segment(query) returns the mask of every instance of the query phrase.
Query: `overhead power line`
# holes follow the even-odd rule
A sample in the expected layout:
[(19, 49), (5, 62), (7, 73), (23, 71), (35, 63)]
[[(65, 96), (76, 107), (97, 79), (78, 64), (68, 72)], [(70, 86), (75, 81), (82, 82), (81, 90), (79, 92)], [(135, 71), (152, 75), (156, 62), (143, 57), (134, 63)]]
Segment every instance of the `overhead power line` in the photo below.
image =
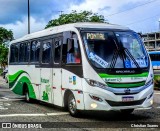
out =
[(156, 14), (158, 15), (155, 15), (151, 17), (150, 17), (140, 20), (127, 24), (126, 23), (126, 27), (127, 25), (131, 25), (137, 23), (143, 22), (144, 21), (155, 17), (160, 16), (160, 14)]
[(105, 16), (105, 17), (109, 17), (115, 15), (125, 12), (126, 12), (130, 10), (135, 9), (135, 8), (143, 6), (154, 2), (158, 0), (153, 0), (148, 2), (147, 2), (143, 4), (141, 4), (137, 6), (131, 8), (118, 12)]

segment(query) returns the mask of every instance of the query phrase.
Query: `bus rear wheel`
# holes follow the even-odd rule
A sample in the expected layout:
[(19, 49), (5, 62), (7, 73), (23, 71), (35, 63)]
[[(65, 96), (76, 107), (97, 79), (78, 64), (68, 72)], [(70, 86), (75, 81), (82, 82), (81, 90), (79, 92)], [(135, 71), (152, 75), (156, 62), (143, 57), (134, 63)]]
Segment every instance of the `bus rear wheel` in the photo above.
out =
[(127, 115), (131, 114), (134, 110), (135, 109), (123, 109), (121, 110), (120, 110), (122, 114)]
[(79, 115), (79, 111), (77, 109), (76, 101), (74, 95), (71, 93), (68, 98), (68, 110), (71, 116), (76, 117)]

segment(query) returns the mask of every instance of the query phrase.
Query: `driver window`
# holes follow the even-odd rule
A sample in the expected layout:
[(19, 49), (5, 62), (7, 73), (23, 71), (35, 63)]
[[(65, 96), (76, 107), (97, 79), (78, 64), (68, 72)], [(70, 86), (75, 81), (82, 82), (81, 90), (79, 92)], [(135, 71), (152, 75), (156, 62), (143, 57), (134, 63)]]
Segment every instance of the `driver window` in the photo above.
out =
[(80, 61), (81, 58), (80, 55), (80, 51), (77, 39), (75, 38), (71, 39), (68, 39), (67, 46), (67, 63), (80, 63), (81, 59)]
[(66, 32), (64, 33), (64, 37), (66, 40), (66, 44), (63, 44), (63, 55), (64, 53), (67, 55), (64, 55), (64, 59), (66, 60), (64, 60), (66, 64), (77, 64), (81, 63), (81, 59), (80, 50), (78, 39), (77, 34), (73, 32)]

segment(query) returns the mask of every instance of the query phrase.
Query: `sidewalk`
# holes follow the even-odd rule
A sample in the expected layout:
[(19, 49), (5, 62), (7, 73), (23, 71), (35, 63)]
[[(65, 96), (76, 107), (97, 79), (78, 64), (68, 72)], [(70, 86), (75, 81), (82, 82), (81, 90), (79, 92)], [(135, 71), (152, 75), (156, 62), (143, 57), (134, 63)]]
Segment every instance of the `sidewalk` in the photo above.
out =
[(5, 90), (6, 88), (9, 89), (9, 87), (8, 83), (6, 83), (4, 79), (3, 80), (2, 76), (0, 76), (0, 89), (4, 88)]
[(154, 90), (154, 103), (160, 104), (160, 91)]

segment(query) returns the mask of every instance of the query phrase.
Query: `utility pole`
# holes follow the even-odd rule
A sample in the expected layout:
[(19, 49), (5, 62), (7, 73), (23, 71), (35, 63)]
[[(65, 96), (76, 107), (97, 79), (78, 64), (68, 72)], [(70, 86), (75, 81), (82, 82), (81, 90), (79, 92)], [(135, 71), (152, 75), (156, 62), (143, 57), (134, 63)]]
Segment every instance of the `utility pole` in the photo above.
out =
[(62, 15), (64, 11), (57, 11), (60, 12), (60, 17)]
[(30, 0), (28, 0), (28, 34), (30, 34)]
[[(57, 11), (61, 14), (58, 16), (61, 16), (63, 12), (64, 11)], [(59, 18), (59, 20), (59, 25), (61, 22)]]

